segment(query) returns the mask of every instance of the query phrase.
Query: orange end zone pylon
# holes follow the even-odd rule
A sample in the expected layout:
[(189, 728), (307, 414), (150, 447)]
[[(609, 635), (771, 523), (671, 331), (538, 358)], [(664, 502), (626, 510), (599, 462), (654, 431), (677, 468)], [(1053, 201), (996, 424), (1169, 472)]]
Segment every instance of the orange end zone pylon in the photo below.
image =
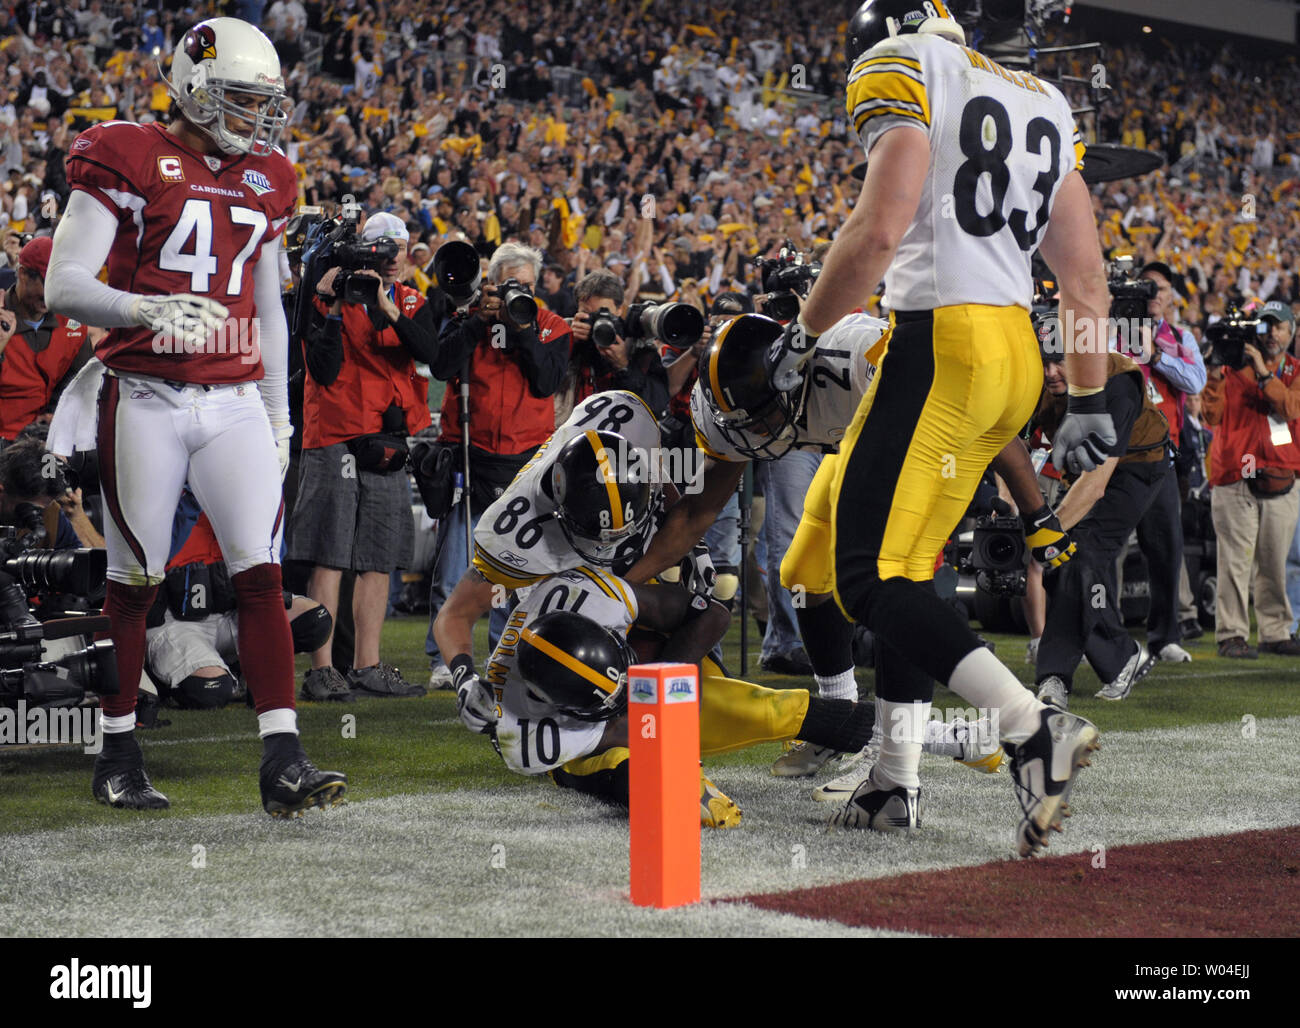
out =
[(629, 754), (630, 893), (634, 905), (668, 908), (700, 901), (701, 860), (699, 705), (698, 669), (693, 665), (658, 663), (632, 666), (629, 670), (628, 742)]

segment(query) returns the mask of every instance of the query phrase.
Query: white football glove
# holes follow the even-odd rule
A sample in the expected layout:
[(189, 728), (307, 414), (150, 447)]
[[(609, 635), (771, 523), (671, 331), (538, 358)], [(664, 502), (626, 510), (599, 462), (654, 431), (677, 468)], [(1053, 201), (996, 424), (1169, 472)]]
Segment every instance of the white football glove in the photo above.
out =
[(804, 325), (800, 316), (786, 325), (783, 336), (772, 344), (768, 356), (769, 376), (773, 387), (781, 392), (788, 392), (798, 387), (802, 379), (803, 367), (812, 355), (819, 337), (812, 335)]
[(291, 457), (290, 440), (294, 432), (293, 426), (287, 423), (272, 426), (273, 435), (275, 440), (278, 462), (282, 484), (286, 477)]
[(189, 294), (179, 294), (172, 296), (144, 296), (135, 301), (131, 312), (135, 323), (149, 328), (170, 342), (173, 347), (183, 347), (185, 352), (199, 352), (205, 347), (209, 339), (225, 322), (230, 312), (225, 306), (206, 297)]
[(489, 733), (498, 721), (497, 709), (492, 690), (481, 681), (474, 671), (472, 661), (467, 656), (461, 655), (451, 661), (452, 681), (457, 693), (458, 716), (467, 728), (477, 733)]

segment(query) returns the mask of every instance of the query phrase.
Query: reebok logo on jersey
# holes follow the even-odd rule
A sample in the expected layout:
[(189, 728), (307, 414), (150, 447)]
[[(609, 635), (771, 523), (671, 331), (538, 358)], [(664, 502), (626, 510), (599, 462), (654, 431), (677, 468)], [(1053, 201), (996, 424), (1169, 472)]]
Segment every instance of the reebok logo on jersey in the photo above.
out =
[(75, 151), (85, 150), (92, 145), (93, 140), (84, 136), (82, 136), (75, 141), (72, 148)]
[(500, 559), (517, 567), (524, 567), (527, 563), (527, 559), (515, 554), (510, 551), (503, 551), (499, 556)]
[(251, 188), (258, 197), (274, 190), (268, 178), (262, 173), (254, 169), (245, 169), (242, 181), (244, 185)]
[(148, 399), (153, 398), (155, 394), (154, 391), (145, 389), (135, 389), (130, 395), (130, 399)]

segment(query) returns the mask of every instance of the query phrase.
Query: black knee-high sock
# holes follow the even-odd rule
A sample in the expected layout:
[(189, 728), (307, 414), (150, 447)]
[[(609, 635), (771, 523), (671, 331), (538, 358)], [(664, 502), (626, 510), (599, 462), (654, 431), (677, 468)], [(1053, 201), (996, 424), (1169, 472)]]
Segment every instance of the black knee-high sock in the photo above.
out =
[(801, 740), (820, 746), (826, 746), (842, 752), (856, 752), (868, 744), (875, 721), (874, 705), (870, 703), (856, 703), (846, 700), (824, 700), (817, 697), (811, 697), (806, 715), (797, 736)]
[(831, 601), (812, 607), (802, 607), (795, 610), (800, 633), (815, 674), (824, 678), (829, 678), (854, 669), (852, 650), (854, 628), (853, 623), (846, 619), (836, 604)]

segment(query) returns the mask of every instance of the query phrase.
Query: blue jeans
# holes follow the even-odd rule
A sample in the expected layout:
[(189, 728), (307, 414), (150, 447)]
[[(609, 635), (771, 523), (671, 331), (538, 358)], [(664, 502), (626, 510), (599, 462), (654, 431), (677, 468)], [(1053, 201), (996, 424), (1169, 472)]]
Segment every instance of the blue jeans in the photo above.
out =
[(765, 512), (762, 534), (766, 550), (766, 580), (769, 614), (768, 625), (762, 648), (762, 660), (789, 653), (803, 646), (789, 592), (780, 584), (780, 566), (802, 516), (804, 500), (822, 459), (822, 453), (793, 451), (778, 460), (759, 462), (757, 472), (763, 476)]
[(741, 557), (739, 537), (739, 520), (740, 514), (738, 493), (733, 493), (713, 523), (703, 536), (703, 540), (709, 551), (715, 568), (728, 567), (734, 569), (739, 569)]
[[(430, 625), (426, 640), (426, 652), (429, 656), (431, 669), (445, 662), (439, 651), (433, 633), (433, 623), (441, 607), (469, 566), (465, 535), (465, 508), (463, 503), (457, 505), (441, 522), (439, 528), (441, 549), (430, 576)], [(489, 615), (489, 652), (495, 648), (506, 627), (509, 608), (493, 606)], [(477, 527), (479, 519), (476, 513), (471, 531)]]
[(1286, 576), (1286, 591), (1292, 614), (1291, 632), (1294, 635), (1300, 622), (1300, 522), (1298, 522), (1287, 557), (1285, 566)]

